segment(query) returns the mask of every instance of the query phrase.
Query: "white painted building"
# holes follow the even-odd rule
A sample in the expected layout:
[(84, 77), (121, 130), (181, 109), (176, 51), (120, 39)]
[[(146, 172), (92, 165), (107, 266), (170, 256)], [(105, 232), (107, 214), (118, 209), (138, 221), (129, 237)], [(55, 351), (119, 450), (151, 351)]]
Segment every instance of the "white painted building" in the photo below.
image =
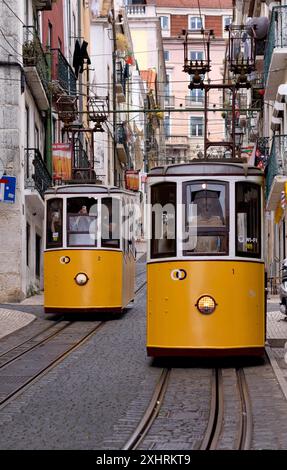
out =
[[(35, 0), (28, 0), (21, 2), (14, 0), (0, 2), (0, 27), (2, 33), (0, 39), (0, 157), (4, 165), (5, 175), (15, 176), (17, 180), (16, 199), (15, 204), (0, 203), (0, 302), (20, 300), (42, 288), (42, 247), (44, 206), (41, 194), (50, 181), (47, 168), (45, 142), (46, 112), (49, 108), (45, 57), (41, 48), (38, 25), (39, 15), (37, 8), (39, 2)], [(43, 2), (40, 5), (50, 7), (51, 1)]]

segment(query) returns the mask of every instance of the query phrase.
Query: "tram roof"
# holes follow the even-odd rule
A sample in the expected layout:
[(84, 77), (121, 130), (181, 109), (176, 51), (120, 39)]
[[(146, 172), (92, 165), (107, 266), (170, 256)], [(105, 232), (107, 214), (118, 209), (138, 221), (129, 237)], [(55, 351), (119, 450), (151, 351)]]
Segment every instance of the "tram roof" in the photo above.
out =
[(90, 184), (74, 184), (72, 185), (64, 185), (52, 187), (45, 191), (45, 195), (54, 194), (88, 194), (86, 193), (93, 194), (113, 194), (117, 193), (131, 195), (135, 196), (135, 192), (113, 186), (100, 185)]
[(150, 170), (147, 176), (173, 176), (206, 175), (224, 175), (263, 176), (262, 170), (254, 166), (250, 166), (246, 163), (242, 161), (234, 161), (230, 162), (222, 161), (198, 160), (187, 164), (173, 164), (165, 166), (159, 166)]

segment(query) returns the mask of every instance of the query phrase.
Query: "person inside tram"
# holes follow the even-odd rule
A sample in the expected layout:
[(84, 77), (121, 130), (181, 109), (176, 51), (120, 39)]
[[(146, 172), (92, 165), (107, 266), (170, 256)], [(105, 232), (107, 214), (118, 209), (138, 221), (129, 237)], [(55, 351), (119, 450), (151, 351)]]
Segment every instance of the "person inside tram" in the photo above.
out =
[(90, 216), (86, 205), (82, 205), (80, 209), (76, 213), (72, 213), (73, 207), (69, 207), (69, 231), (71, 232), (69, 236), (69, 244), (74, 245), (95, 245), (95, 237), (92, 235), (91, 237), (90, 230), (91, 224), (94, 220), (94, 217)]
[(219, 198), (219, 192), (208, 190), (201, 190), (196, 192), (192, 204), (196, 206), (196, 215), (197, 237), (190, 237), (190, 243), (192, 246), (192, 251), (205, 253), (216, 252), (221, 252), (221, 240), (219, 235), (208, 235), (209, 232), (212, 231), (212, 227), (223, 227), (225, 224), (223, 213)]

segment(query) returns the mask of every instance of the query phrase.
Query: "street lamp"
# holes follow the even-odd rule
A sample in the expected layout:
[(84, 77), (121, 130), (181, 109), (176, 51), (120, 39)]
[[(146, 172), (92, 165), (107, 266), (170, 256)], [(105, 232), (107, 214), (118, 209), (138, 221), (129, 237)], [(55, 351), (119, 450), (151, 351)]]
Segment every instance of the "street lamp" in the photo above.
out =
[(243, 140), (243, 136), (244, 132), (241, 127), (235, 127), (235, 142), (235, 147), (238, 148), (242, 145)]

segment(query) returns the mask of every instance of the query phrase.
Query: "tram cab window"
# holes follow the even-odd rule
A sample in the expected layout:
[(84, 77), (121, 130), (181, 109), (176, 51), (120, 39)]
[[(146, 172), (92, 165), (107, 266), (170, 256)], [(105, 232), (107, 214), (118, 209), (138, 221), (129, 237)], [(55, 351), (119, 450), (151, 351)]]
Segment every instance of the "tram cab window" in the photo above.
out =
[(236, 184), (236, 255), (238, 256), (259, 258), (261, 255), (261, 229), (260, 216), (261, 212), (260, 197), (260, 186), (254, 183), (240, 182)]
[(68, 246), (97, 246), (97, 200), (92, 197), (76, 197), (67, 199), (67, 240)]
[(47, 214), (46, 221), (47, 219), (46, 232), (47, 235), (46, 240), (46, 247), (47, 249), (51, 248), (55, 248), (62, 247), (63, 241), (63, 200), (59, 198), (49, 199), (47, 202)]
[(218, 255), (227, 254), (228, 250), (228, 232), (226, 212), (226, 184), (217, 184), (206, 181), (195, 183), (186, 183), (183, 188), (185, 211), (184, 223), (185, 223), (183, 238), (183, 253), (185, 256), (192, 255)]
[(120, 248), (120, 199), (112, 198), (108, 198), (103, 198), (101, 201), (101, 246), (107, 248)]
[(176, 257), (176, 183), (160, 183), (155, 185), (151, 189), (152, 217), (152, 229), (151, 252), (151, 258), (170, 257)]

